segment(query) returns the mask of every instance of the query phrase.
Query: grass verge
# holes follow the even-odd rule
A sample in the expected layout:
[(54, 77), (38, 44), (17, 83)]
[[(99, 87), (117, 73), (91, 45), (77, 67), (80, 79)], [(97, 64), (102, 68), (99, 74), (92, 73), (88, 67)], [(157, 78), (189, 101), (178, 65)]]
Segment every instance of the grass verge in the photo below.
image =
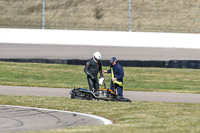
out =
[(93, 132), (100, 133), (104, 132), (115, 133), (134, 133), (142, 132), (147, 133), (166, 132), (170, 133), (171, 132), (182, 133), (187, 132), (200, 132), (199, 124), (200, 122), (200, 104), (174, 103), (167, 103), (145, 102), (134, 102), (130, 103), (116, 102), (94, 101), (77, 100), (73, 100), (68, 98), (52, 97), (23, 96), (12, 96), (0, 95), (0, 104), (5, 105), (13, 105), (33, 107), (53, 109), (60, 110), (65, 110), (70, 111), (79, 112), (101, 116), (110, 119), (115, 123), (113, 125), (103, 126), (105, 125), (97, 126), (89, 126), (72, 128), (52, 130), (35, 132), (29, 132), (32, 133), (52, 133), (75, 132)]
[[(86, 76), (83, 70), (84, 66), (65, 65), (57, 64), (44, 64), (24, 63), (20, 63), (0, 62), (0, 85), (21, 86), (43, 87), (66, 88), (72, 88), (73, 86), (86, 88), (87, 90), (88, 86)], [(124, 91), (147, 91), (170, 92), (175, 92), (196, 93), (200, 93), (200, 74), (198, 69), (183, 69), (161, 68), (144, 68), (128, 67), (124, 67), (125, 76), (124, 79)], [(103, 74), (106, 78), (106, 83), (108, 87), (110, 83), (111, 74)], [(108, 67), (103, 67), (104, 71), (110, 68)]]
[[(71, 100), (73, 99), (58, 97), (48, 97), (26, 96), (12, 96), (0, 95), (0, 105), (12, 105), (43, 108), (79, 112), (101, 116), (112, 120), (115, 124), (107, 126), (89, 126), (74, 128), (61, 129), (44, 131), (34, 132), (29, 133), (52, 133), (75, 132), (93, 132), (100, 133), (104, 132), (115, 133), (126, 133), (143, 132), (147, 133), (154, 132), (182, 132), (200, 132), (199, 124), (200, 122), (200, 104), (180, 103), (167, 103), (145, 102), (135, 102), (130, 103), (97, 101)], [(84, 66), (63, 65), (53, 64), (43, 64), (21, 63), (16, 63), (0, 62), (0, 84), (3, 85), (34, 86), (43, 87), (55, 87), (70, 88), (75, 85), (81, 87), (88, 88), (86, 76), (83, 71)], [(199, 93), (200, 78), (199, 70), (191, 69), (177, 69), (155, 68), (144, 68), (124, 67), (125, 74), (124, 81), (124, 86), (125, 90), (159, 91), (164, 92), (166, 91), (171, 92), (182, 92)], [(106, 74), (107, 84), (109, 84), (110, 75)], [(103, 69), (108, 69), (108, 67), (103, 67)]]
[[(56, 29), (79, 30), (101, 30), (112, 31), (110, 30), (119, 31), (129, 31), (129, 0), (77, 0), (57, 0), (59, 1), (51, 0), (45, 0), (45, 29)], [(132, 31), (137, 32), (174, 32), (199, 33), (199, 0), (131, 0)], [(0, 28), (33, 28), (42, 29), (42, 9), (43, 5), (42, 0), (0, 0)]]

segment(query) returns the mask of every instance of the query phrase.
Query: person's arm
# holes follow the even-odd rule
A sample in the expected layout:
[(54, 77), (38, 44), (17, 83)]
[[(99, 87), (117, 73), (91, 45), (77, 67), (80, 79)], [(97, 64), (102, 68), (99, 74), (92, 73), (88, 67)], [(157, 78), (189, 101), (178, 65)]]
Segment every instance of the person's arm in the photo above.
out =
[(101, 61), (99, 64), (100, 68), (99, 66), (100, 77), (103, 77), (102, 68)]
[(106, 73), (111, 73), (111, 69), (110, 69), (106, 71), (108, 72)]
[(91, 79), (94, 79), (95, 78), (91, 73), (89, 70), (91, 66), (91, 63), (88, 61), (85, 66), (84, 71)]
[(121, 79), (124, 77), (124, 71), (122, 66), (121, 66), (117, 69), (119, 69), (119, 74), (116, 78), (115, 76), (116, 80)]
[(110, 69), (106, 71), (108, 72), (106, 73), (111, 73), (111, 66), (110, 64)]
[(105, 70), (102, 72), (107, 73), (111, 73), (111, 68), (109, 70)]

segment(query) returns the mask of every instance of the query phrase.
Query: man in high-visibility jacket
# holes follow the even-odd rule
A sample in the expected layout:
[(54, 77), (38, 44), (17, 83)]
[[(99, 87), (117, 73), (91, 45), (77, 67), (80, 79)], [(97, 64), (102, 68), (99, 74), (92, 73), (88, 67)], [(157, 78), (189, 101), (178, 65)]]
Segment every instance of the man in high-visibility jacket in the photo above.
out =
[(112, 57), (110, 60), (111, 66), (110, 64), (110, 68), (109, 70), (105, 70), (102, 72), (107, 73), (111, 73), (111, 78), (112, 76), (111, 80), (110, 89), (115, 92), (116, 92), (115, 90), (117, 89), (117, 95), (122, 97), (123, 95), (123, 82), (124, 72), (123, 68), (117, 61), (116, 57)]

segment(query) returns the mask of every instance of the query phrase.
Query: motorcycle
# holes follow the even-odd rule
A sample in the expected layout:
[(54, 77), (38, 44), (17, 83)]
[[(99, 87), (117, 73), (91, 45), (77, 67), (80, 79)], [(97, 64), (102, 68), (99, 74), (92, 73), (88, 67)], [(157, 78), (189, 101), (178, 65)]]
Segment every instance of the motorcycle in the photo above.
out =
[[(87, 89), (81, 88), (76, 88), (74, 87), (70, 92), (72, 100), (73, 99), (91, 100), (104, 101), (110, 101), (127, 102), (131, 102), (131, 100), (127, 98), (121, 97), (117, 95), (116, 94), (116, 93), (111, 90), (112, 89), (107, 88), (105, 82), (104, 84), (104, 89), (99, 89), (95, 92), (91, 91)], [(100, 84), (102, 84), (105, 78), (103, 79), (100, 78), (99, 80)]]

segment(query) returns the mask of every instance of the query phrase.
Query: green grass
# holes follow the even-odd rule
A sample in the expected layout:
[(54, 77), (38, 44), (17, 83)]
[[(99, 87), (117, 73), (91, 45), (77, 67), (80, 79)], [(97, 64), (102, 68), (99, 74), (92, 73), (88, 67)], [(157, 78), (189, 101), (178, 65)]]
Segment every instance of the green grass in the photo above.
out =
[[(134, 101), (130, 103), (97, 101), (74, 100), (69, 98), (57, 97), (20, 96), (12, 96), (0, 95), (0, 105), (12, 105), (34, 107), (79, 112), (101, 116), (112, 120), (115, 124), (107, 126), (102, 125), (100, 126), (90, 126), (62, 129), (34, 132), (29, 133), (62, 133), (69, 132), (108, 133), (136, 133), (140, 132), (145, 133), (160, 133), (164, 132), (171, 133), (186, 133), (191, 132), (196, 133), (200, 132), (199, 124), (200, 122), (200, 104), (182, 103), (169, 103), (147, 102), (142, 102)], [(43, 87), (54, 87), (71, 88), (74, 86), (88, 88), (86, 77), (83, 71), (84, 66), (63, 65), (53, 64), (14, 63), (0, 62), (0, 85), (34, 86)], [(199, 93), (200, 79), (199, 70), (193, 69), (179, 69), (157, 68), (146, 68), (124, 67), (125, 74), (124, 81), (124, 86), (125, 90), (155, 91), (166, 92), (180, 92)], [(109, 84), (110, 74), (105, 74), (107, 84)], [(108, 69), (108, 67), (103, 67), (103, 69)]]
[(77, 100), (73, 100), (68, 98), (54, 97), (47, 97), (25, 96), (10, 96), (0, 95), (0, 104), (5, 105), (13, 105), (35, 107), (52, 109), (61, 110), (65, 110), (70, 111), (79, 112), (101, 116), (110, 119), (115, 123), (113, 125), (105, 126), (104, 125), (98, 126), (89, 126), (72, 128), (52, 130), (36, 132), (32, 133), (52, 133), (75, 132), (91, 132), (100, 133), (104, 132), (115, 133), (136, 133), (140, 132), (145, 133), (160, 133), (164, 132), (171, 133), (181, 133), (196, 132), (200, 132), (199, 124), (200, 122), (200, 104), (174, 103), (167, 103), (145, 102), (137, 102), (135, 101), (131, 103), (115, 102), (95, 101)]
[[(83, 70), (84, 66), (65, 65), (55, 64), (45, 64), (23, 63), (18, 63), (0, 62), (0, 85), (21, 86), (43, 87), (66, 88), (71, 88), (74, 86), (79, 87), (88, 88), (87, 80), (86, 79), (86, 75)], [(194, 93), (200, 93), (200, 73), (198, 69), (183, 69), (161, 68), (144, 68), (128, 67), (124, 67), (125, 76), (124, 79), (124, 91), (148, 91), (169, 92), (173, 92)], [(110, 85), (110, 81), (111, 75), (109, 74), (103, 74), (106, 78), (106, 83), (108, 87)], [(103, 67), (103, 70), (107, 70), (109, 67)]]

